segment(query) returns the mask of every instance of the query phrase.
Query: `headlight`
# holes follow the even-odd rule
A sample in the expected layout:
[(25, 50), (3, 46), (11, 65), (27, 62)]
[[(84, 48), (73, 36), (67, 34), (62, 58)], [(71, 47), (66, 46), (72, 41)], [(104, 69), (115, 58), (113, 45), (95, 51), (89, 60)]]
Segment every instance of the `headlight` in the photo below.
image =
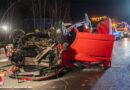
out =
[(3, 27), (2, 25), (2, 29), (6, 31), (8, 30), (8, 27), (4, 25)]
[(127, 32), (124, 32), (124, 34), (127, 34)]

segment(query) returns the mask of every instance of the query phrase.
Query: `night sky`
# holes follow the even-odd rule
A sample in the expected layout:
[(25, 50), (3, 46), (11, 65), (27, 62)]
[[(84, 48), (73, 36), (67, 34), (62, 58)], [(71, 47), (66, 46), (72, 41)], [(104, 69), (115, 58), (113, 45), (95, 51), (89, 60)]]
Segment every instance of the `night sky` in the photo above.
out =
[(122, 20), (126, 21), (130, 23), (130, 0), (71, 0), (71, 13), (72, 17), (76, 17), (81, 16), (86, 12), (87, 13), (91, 16), (104, 16), (104, 15), (117, 18), (121, 21)]
[[(117, 18), (121, 21), (121, 20), (128, 21), (126, 22), (130, 23), (130, 0), (70, 0), (70, 17), (71, 15), (73, 21), (73, 19), (77, 19), (80, 18), (84, 16), (84, 13), (88, 13), (89, 16), (104, 16), (104, 15)], [(16, 1), (14, 0), (0, 0), (1, 1), (0, 6), (0, 17), (7, 8), (11, 2)]]

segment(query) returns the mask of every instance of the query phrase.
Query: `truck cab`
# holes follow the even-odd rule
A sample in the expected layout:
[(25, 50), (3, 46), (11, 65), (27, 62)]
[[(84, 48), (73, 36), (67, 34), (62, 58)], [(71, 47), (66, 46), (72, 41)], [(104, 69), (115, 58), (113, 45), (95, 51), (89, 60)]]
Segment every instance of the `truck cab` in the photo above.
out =
[(121, 31), (124, 32), (120, 35), (123, 36), (121, 37), (128, 36), (128, 24), (125, 22), (120, 22), (122, 23), (118, 23), (116, 27), (117, 31)]

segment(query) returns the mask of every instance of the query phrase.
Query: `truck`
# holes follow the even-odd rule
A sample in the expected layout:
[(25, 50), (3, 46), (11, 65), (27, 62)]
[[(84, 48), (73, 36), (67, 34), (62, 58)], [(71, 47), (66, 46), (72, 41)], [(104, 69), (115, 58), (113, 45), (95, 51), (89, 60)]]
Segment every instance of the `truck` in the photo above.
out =
[(123, 33), (122, 32), (121, 37), (125, 37), (128, 36), (128, 24), (125, 22), (120, 22), (122, 23), (118, 23), (116, 26), (116, 30), (118, 31), (122, 31)]
[(112, 34), (115, 35), (115, 40), (121, 39), (120, 40), (123, 38), (122, 34), (124, 33), (121, 31), (117, 31), (116, 27), (112, 27)]

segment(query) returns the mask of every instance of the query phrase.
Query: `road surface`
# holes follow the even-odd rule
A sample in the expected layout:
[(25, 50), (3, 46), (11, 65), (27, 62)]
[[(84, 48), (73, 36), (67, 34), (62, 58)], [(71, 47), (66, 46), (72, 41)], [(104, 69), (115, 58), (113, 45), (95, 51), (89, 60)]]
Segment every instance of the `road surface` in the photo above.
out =
[[(115, 41), (115, 43), (114, 48), (112, 56), (112, 67), (105, 71), (103, 69), (99, 68), (93, 68), (89, 69), (87, 68), (80, 70), (75, 71), (67, 73), (61, 77), (50, 80), (42, 81), (38, 82), (38, 81), (33, 82), (31, 81), (21, 81), (21, 83), (18, 83), (18, 80), (9, 78), (10, 77), (5, 77), (3, 78), (4, 82), (4, 84), (3, 88), (13, 88), (9, 90), (13, 90), (16, 88), (29, 88), (29, 90), (66, 90), (130, 90), (130, 39), (126, 38), (124, 38), (124, 39), (120, 41), (121, 40)], [(0, 63), (0, 68), (3, 64), (4, 65), (8, 63), (1, 64), (3, 63)], [(6, 90), (1, 88), (0, 88), (0, 90)]]

